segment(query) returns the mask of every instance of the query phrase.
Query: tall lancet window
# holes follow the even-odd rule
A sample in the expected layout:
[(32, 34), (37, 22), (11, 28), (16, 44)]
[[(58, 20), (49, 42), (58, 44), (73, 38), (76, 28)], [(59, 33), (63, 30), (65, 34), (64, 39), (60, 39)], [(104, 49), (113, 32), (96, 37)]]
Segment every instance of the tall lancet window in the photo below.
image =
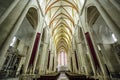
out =
[(58, 66), (67, 66), (67, 55), (65, 51), (60, 51), (60, 53), (58, 55)]

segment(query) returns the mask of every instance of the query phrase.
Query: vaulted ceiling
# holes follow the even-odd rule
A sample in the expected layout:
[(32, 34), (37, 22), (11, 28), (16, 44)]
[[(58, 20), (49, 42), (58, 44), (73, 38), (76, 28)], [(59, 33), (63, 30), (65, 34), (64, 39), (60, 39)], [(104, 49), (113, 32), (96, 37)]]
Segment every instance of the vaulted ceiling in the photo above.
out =
[(78, 13), (79, 15), (79, 0), (46, 0), (46, 4), (45, 13), (47, 22), (52, 34), (53, 38), (57, 51), (65, 50), (67, 52), (71, 45), (72, 37), (72, 36), (74, 33), (75, 26), (77, 23), (79, 18)]

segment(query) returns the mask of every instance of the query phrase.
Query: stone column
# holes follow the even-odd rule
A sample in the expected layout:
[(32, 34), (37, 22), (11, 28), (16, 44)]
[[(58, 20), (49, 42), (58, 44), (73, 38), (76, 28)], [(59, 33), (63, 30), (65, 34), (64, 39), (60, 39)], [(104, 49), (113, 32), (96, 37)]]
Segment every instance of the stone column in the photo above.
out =
[(120, 4), (118, 2), (120, 1), (118, 0), (119, 1), (115, 0), (107, 0), (109, 1), (117, 8), (120, 13)]
[(17, 70), (16, 75), (18, 75), (18, 73), (19, 75), (21, 68), (23, 72), (23, 67), (22, 66), (24, 63), (26, 58), (25, 57), (21, 57), (21, 59)]
[(21, 53), (24, 51), (25, 45), (23, 42), (24, 41), (19, 41), (19, 43), (17, 47), (18, 53), (20, 55), (27, 55), (25, 53)]
[(45, 66), (46, 60), (46, 56), (48, 52), (48, 43), (43, 43), (42, 53), (41, 58), (41, 64), (39, 66), (39, 74), (45, 73)]
[[(120, 43), (120, 18), (118, 10), (117, 12), (116, 9), (114, 7), (110, 7), (114, 5), (111, 5), (107, 2), (109, 1), (98, 0), (100, 1), (97, 0), (92, 1), (94, 2), (98, 10), (105, 21), (108, 26), (113, 32), (118, 40), (119, 45)], [(109, 8), (109, 9), (108, 10), (108, 8)], [(109, 14), (109, 15), (108, 16), (108, 14)]]
[(53, 62), (53, 53), (51, 53), (50, 58), (50, 62), (49, 66), (50, 64), (49, 68), (49, 72), (53, 71), (52, 70)]
[[(49, 51), (47, 50), (46, 56), (45, 59), (46, 57), (44, 68), (44, 69), (47, 74), (48, 69), (47, 67), (48, 65), (48, 60), (49, 62), (48, 57), (49, 53), (48, 55)], [(49, 63), (50, 65), (50, 62)]]
[[(119, 9), (117, 9), (118, 4), (120, 8), (120, 4), (118, 0), (105, 0), (107, 1), (101, 0), (95, 0), (97, 5), (97, 3), (100, 4), (96, 6), (102, 5), (101, 6), (103, 7), (103, 11), (104, 9), (106, 13), (107, 11), (108, 16), (109, 15), (112, 22), (112, 23), (116, 24), (116, 27), (119, 27), (119, 31), (120, 29), (120, 15), (119, 17), (120, 12)], [(112, 3), (111, 4), (111, 2), (112, 2)], [(115, 4), (112, 4), (113, 3)], [(102, 15), (102, 14), (101, 13), (101, 15)]]
[(19, 29), (20, 25), (22, 22), (24, 18), (24, 17), (26, 14), (28, 10), (29, 4), (30, 4), (29, 0), (21, 0), (12, 11), (0, 25), (0, 37), (1, 35), (0, 42), (0, 69), (1, 69), (3, 64), (5, 60), (5, 56), (10, 43), (10, 42), (17, 31)]
[[(78, 57), (81, 57), (81, 63), (82, 61), (81, 66), (85, 68), (85, 73), (88, 74), (87, 66), (90, 66), (88, 65), (87, 65), (86, 56), (84, 55), (87, 53), (84, 53), (83, 49), (84, 51), (84, 46), (82, 46), (82, 43), (78, 43), (80, 44), (77, 44), (80, 56)], [(83, 71), (82, 70), (82, 72), (83, 72)]]
[(41, 62), (41, 54), (39, 50), (38, 60), (37, 58), (36, 68), (35, 68), (38, 72), (39, 70), (39, 66)]
[(81, 50), (78, 46), (78, 43), (76, 43), (77, 47), (77, 52), (78, 58), (77, 56), (78, 60), (79, 69), (79, 73), (81, 73), (82, 61), (82, 57), (83, 57), (80, 52), (81, 52)]
[(48, 51), (47, 49), (46, 53), (45, 57), (46, 55), (45, 60), (44, 68), (45, 74), (47, 72), (47, 68), (48, 58)]
[[(96, 55), (97, 58), (99, 63), (99, 68), (100, 66), (101, 72), (102, 72), (104, 76), (102, 77), (106, 78), (107, 76), (106, 68), (105, 67), (104, 63), (102, 59), (102, 56), (101, 56), (97, 47), (97, 44), (95, 44), (93, 39), (94, 39), (91, 33), (92, 32), (88, 32), (90, 33), (90, 35), (92, 42)], [(98, 71), (97, 70), (97, 72), (98, 72)]]
[(2, 16), (1, 15), (0, 21), (0, 25), (10, 13), (17, 4), (18, 4), (19, 0), (16, 0), (11, 3), (11, 4)]
[(54, 62), (54, 73), (56, 71), (57, 65), (57, 59), (58, 61), (57, 55), (55, 50)]
[(58, 71), (58, 53), (56, 53), (55, 60), (55, 71)]
[(40, 37), (38, 44), (37, 50), (35, 56), (33, 67), (33, 74), (34, 74), (37, 62), (39, 54), (39, 49), (41, 41), (41, 34)]
[(68, 52), (67, 57), (67, 62), (68, 70), (72, 71), (71, 70), (71, 59), (70, 52)]
[[(16, 75), (18, 75), (20, 72), (21, 68), (25, 61), (26, 56), (25, 58), (27, 52), (27, 48), (29, 47), (25, 46), (23, 51), (21, 52), (25, 54), (23, 55), (22, 55), (21, 59), (19, 63), (19, 64)], [(22, 68), (22, 70), (23, 70), (23, 69)]]
[[(86, 52), (88, 55), (92, 69), (92, 70), (94, 74), (95, 76), (96, 74), (96, 72), (94, 62), (92, 56), (90, 52), (90, 50), (88, 46), (87, 40), (85, 36), (85, 34), (83, 34), (83, 36), (85, 43), (86, 48)], [(82, 34), (83, 33), (85, 33), (84, 29), (81, 27)]]
[(77, 69), (75, 57), (75, 53), (72, 54), (73, 66), (73, 72), (77, 73), (78, 70)]
[(26, 74), (28, 67), (30, 59), (32, 52), (34, 43), (36, 36), (37, 35), (33, 35), (33, 37), (30, 45), (28, 49), (25, 57), (26, 57), (26, 58), (23, 69), (23, 73)]

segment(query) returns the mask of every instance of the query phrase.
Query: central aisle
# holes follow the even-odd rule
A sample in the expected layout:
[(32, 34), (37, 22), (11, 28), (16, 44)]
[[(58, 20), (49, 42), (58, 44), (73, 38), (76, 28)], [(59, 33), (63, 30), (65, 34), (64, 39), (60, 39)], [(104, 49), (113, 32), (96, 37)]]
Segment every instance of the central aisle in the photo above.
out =
[(61, 72), (61, 73), (57, 80), (69, 80), (67, 76), (66, 76), (64, 72)]

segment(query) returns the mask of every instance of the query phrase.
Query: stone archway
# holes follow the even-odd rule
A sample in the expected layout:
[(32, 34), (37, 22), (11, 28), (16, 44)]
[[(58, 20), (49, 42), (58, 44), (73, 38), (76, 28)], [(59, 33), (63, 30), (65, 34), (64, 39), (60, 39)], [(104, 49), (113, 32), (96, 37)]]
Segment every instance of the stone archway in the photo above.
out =
[[(16, 74), (19, 74), (19, 70), (20, 71), (22, 70), (20, 70), (22, 65), (16, 65), (22, 62), (25, 62), (26, 63), (25, 66), (26, 69), (22, 71), (24, 72), (25, 72), (29, 63), (29, 61), (31, 54), (33, 46), (34, 40), (35, 37), (38, 24), (38, 13), (36, 8), (32, 7), (28, 10), (28, 11), (26, 15), (22, 21), (22, 22), (19, 27), (18, 30), (15, 31), (12, 43), (12, 45), (7, 45), (17, 50), (16, 54), (10, 54), (13, 55), (10, 59), (12, 58), (12, 61), (9, 61), (9, 63), (7, 63), (8, 64), (12, 62), (12, 63), (16, 63), (15, 64), (9, 65), (7, 67), (15, 66), (16, 67), (15, 70), (13, 68), (12, 70), (16, 71)], [(6, 63), (7, 57), (6, 58), (4, 65), (3, 63), (3, 68), (5, 64), (6, 66)], [(6, 55), (9, 56), (9, 55), (8, 51)], [(13, 62), (17, 60), (19, 62)], [(34, 56), (32, 55), (33, 56), (32, 58), (36, 56), (34, 54)], [(17, 59), (19, 56), (19, 60)], [(25, 56), (27, 55), (27, 58)], [(27, 59), (25, 60), (24, 58), (25, 58)], [(22, 15), (21, 17), (23, 17)], [(10, 74), (12, 74), (11, 72)]]
[[(111, 73), (112, 75), (112, 72), (117, 72), (120, 70), (115, 68), (115, 67), (119, 67), (120, 65), (118, 65), (119, 61), (120, 60), (118, 60), (116, 55), (117, 55), (115, 51), (112, 51), (113, 47), (114, 49), (113, 44), (114, 46), (117, 42), (117, 40), (114, 35), (114, 34), (107, 24), (105, 20), (103, 19), (102, 15), (95, 6), (91, 6), (87, 8), (87, 19), (90, 35), (90, 36), (92, 40), (94, 47), (96, 50), (95, 49), (96, 54), (96, 58), (97, 58), (99, 63), (101, 67), (101, 70), (106, 68), (105, 67), (104, 65), (107, 65), (107, 69), (108, 69), (107, 73), (109, 74)], [(104, 60), (103, 58), (104, 56)]]

